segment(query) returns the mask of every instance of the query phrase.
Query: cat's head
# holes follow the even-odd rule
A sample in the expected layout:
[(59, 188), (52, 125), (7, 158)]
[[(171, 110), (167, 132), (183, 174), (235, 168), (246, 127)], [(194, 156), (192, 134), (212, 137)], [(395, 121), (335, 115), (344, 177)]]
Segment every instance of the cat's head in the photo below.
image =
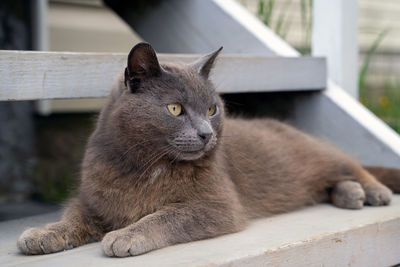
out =
[(124, 85), (119, 96), (113, 106), (112, 117), (116, 137), (121, 139), (127, 148), (140, 144), (141, 149), (147, 149), (146, 153), (155, 157), (161, 157), (181, 161), (197, 160), (212, 153), (218, 143), (218, 138), (222, 130), (222, 124), (224, 112), (222, 102), (209, 79), (209, 75), (215, 60), (222, 48), (197, 60), (191, 64), (159, 64), (156, 54), (152, 47), (146, 43), (140, 43), (133, 47), (128, 56), (127, 65), (124, 76)]

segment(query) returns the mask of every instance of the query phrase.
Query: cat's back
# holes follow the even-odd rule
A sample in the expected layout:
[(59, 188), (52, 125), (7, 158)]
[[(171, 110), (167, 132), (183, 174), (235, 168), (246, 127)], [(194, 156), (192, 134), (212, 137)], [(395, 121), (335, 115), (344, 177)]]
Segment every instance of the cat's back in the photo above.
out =
[[(288, 164), (290, 160), (295, 161), (297, 154), (310, 154), (312, 150), (317, 149), (319, 145), (318, 141), (288, 125), (273, 119), (255, 119), (233, 118), (229, 118), (225, 120), (223, 135), (221, 136), (224, 149), (228, 155), (229, 159), (234, 162), (237, 168), (248, 170), (254, 173), (254, 169), (270, 169), (274, 166), (282, 164)], [(303, 149), (308, 146), (308, 149)]]
[[(223, 142), (231, 146), (242, 146), (250, 148), (262, 148), (267, 147), (271, 148), (279, 143), (280, 146), (290, 145), (291, 148), (297, 146), (296, 139), (301, 139), (302, 142), (313, 142), (313, 139), (303, 133), (288, 125), (277, 120), (271, 119), (255, 119), (233, 118), (228, 118), (225, 120), (224, 127)], [(290, 144), (286, 141), (291, 140)]]
[(229, 118), (225, 120), (224, 129), (224, 133), (222, 137), (225, 148), (228, 152), (250, 151), (253, 156), (259, 156), (263, 157), (271, 155), (274, 159), (289, 153), (302, 154), (303, 157), (308, 154), (323, 153), (340, 153), (339, 151), (328, 144), (289, 125), (274, 119), (255, 119), (233, 118)]

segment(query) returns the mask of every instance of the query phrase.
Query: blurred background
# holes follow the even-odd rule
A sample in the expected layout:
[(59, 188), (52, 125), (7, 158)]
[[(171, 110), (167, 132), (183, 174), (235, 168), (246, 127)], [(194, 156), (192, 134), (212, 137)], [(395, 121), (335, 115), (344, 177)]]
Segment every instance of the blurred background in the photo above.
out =
[[(0, 221), (54, 210), (75, 190), (79, 176), (79, 167), (87, 137), (93, 129), (97, 114), (105, 99), (80, 99), (78, 100), (56, 100), (13, 102), (0, 102)], [(142, 39), (123, 18), (120, 1), (82, 0), (51, 0), (46, 3), (44, 8), (36, 1), (13, 0), (0, 2), (0, 49), (93, 52), (119, 52), (128, 53), (132, 46)], [(400, 0), (358, 0), (358, 74), (359, 100), (367, 107), (400, 134)], [(312, 32), (312, 0), (236, 0), (267, 25), (278, 35), (304, 55), (310, 55)], [(134, 8), (138, 10), (150, 10), (161, 1), (135, 1)]]

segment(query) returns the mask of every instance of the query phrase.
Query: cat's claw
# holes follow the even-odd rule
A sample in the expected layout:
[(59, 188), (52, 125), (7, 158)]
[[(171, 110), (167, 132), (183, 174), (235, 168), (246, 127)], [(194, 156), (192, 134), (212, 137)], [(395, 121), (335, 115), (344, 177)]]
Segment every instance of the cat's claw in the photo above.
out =
[(143, 254), (151, 250), (155, 249), (151, 241), (141, 234), (137, 233), (133, 233), (125, 229), (120, 229), (106, 234), (102, 241), (102, 245), (104, 252), (107, 256), (114, 257), (123, 257), (134, 256), (138, 255)]

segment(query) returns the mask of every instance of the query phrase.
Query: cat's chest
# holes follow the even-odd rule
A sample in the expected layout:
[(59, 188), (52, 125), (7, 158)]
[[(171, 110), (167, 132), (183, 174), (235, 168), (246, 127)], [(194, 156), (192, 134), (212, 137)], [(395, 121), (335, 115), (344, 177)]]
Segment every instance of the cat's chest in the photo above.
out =
[(137, 221), (141, 218), (158, 210), (169, 203), (179, 202), (186, 197), (192, 186), (186, 180), (187, 177), (181, 177), (182, 173), (172, 171), (164, 166), (160, 165), (151, 169), (138, 180), (139, 177), (124, 178), (120, 179), (96, 192), (93, 204), (101, 208), (102, 217), (110, 224), (118, 228)]

